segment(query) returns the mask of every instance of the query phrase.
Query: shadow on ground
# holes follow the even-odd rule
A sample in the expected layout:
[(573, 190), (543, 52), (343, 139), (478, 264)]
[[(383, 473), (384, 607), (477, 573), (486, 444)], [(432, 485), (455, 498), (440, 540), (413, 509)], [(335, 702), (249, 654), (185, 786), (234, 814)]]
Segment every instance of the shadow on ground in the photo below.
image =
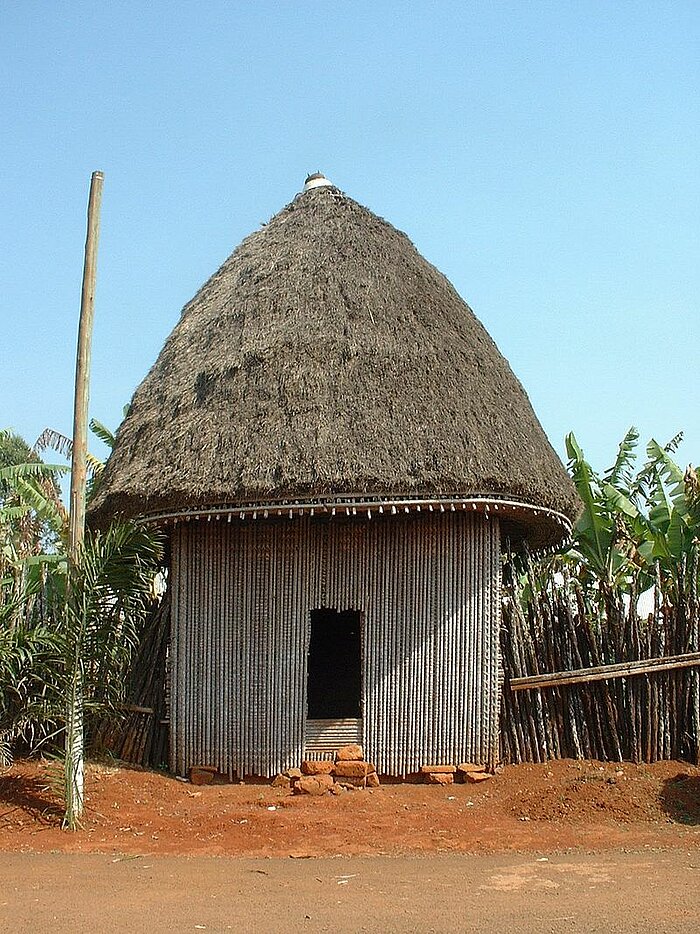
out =
[(685, 772), (679, 772), (677, 775), (664, 781), (659, 798), (661, 805), (670, 818), (675, 822), (688, 825), (700, 825), (700, 777), (691, 775)]
[(20, 776), (5, 776), (0, 778), (0, 818), (16, 810), (23, 810), (34, 819), (40, 822), (54, 822), (56, 818), (62, 816), (62, 810), (56, 803), (51, 788), (38, 780)]

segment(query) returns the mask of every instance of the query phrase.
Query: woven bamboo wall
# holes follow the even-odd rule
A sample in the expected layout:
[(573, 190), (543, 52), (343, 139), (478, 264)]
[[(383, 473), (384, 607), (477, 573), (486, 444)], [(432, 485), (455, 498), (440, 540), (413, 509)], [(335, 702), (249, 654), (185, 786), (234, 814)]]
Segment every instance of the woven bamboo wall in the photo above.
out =
[(305, 517), (280, 520), (192, 522), (178, 526), (173, 532), (173, 583), (171, 767), (181, 775), (194, 763), (215, 765), (227, 775), (272, 775), (300, 762), (304, 755), (306, 669), (311, 609), (325, 607), (363, 612), (363, 715), (365, 752), (382, 774), (407, 775), (426, 763), (495, 762), (498, 744), (498, 655), (500, 555), (498, 521), (478, 514), (449, 513), (432, 515), (322, 520)]

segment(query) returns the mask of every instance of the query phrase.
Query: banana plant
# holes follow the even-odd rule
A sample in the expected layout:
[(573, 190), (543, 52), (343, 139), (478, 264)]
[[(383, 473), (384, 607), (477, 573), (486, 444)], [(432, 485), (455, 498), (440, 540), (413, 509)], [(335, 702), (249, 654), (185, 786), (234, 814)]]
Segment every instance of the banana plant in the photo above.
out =
[(635, 568), (629, 542), (623, 532), (620, 501), (626, 501), (625, 492), (638, 434), (631, 428), (620, 444), (615, 462), (602, 478), (591, 467), (573, 433), (566, 436), (566, 447), (569, 460), (568, 468), (584, 507), (575, 528), (572, 543), (565, 553), (566, 557), (578, 565), (585, 582), (601, 584), (610, 588), (628, 585)]
[(697, 501), (692, 495), (692, 467), (685, 474), (669, 455), (668, 446), (662, 447), (652, 439), (647, 446), (648, 461), (642, 471), (643, 483), (648, 504), (648, 517), (646, 525), (647, 539), (642, 553), (648, 562), (659, 561), (665, 568), (677, 563), (687, 555), (700, 533), (700, 512)]
[(18, 594), (42, 573), (42, 568), (48, 564), (63, 564), (65, 572), (65, 560), (62, 556), (67, 528), (67, 513), (60, 499), (55, 477), (68, 470), (65, 466), (33, 461), (0, 467), (0, 488), (5, 492), (0, 502), (0, 578), (5, 588), (5, 595)]
[(585, 508), (574, 531), (573, 543), (566, 553), (569, 559), (579, 562), (583, 579), (628, 592), (633, 582), (638, 592), (653, 584), (657, 566), (663, 574), (672, 575), (700, 542), (700, 485), (695, 471), (689, 467), (685, 474), (671, 457), (682, 439), (680, 433), (663, 446), (653, 439), (646, 446), (647, 460), (640, 470), (636, 470), (638, 431), (631, 427), (620, 444), (614, 465), (601, 477), (596, 474), (586, 460), (573, 434), (568, 435), (566, 441), (570, 472)]

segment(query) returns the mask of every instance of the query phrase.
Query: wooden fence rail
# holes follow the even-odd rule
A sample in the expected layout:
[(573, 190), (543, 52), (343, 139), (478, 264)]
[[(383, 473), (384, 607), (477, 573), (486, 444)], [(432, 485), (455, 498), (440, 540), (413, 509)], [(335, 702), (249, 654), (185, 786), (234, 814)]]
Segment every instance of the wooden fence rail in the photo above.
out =
[(658, 658), (633, 661), (568, 671), (563, 671), (526, 677), (512, 678), (509, 684), (510, 689), (514, 691), (555, 686), (567, 685), (620, 678), (700, 666), (700, 651), (676, 656), (663, 656)]
[(505, 563), (501, 655), (506, 688), (501, 695), (501, 759), (507, 762), (538, 761), (564, 757), (609, 760), (653, 761), (673, 758), (700, 763), (700, 615), (698, 609), (698, 554), (662, 583), (657, 574), (653, 611), (648, 618), (638, 618), (636, 594), (627, 599), (613, 591), (586, 590), (563, 570), (539, 578), (532, 564), (520, 567)]

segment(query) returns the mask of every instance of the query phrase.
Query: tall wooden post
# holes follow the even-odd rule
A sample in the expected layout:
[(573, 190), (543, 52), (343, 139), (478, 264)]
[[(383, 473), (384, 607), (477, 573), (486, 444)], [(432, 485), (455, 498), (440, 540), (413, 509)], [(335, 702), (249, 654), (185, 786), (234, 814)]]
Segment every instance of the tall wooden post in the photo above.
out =
[[(76, 366), (70, 498), (69, 549), (69, 586), (79, 560), (85, 532), (87, 469), (87, 445), (90, 367), (100, 210), (104, 177), (102, 172), (93, 172), (90, 186)], [(75, 830), (83, 812), (84, 796), (84, 750), (81, 660), (82, 650), (81, 627), (74, 633), (69, 670), (69, 685), (66, 700), (65, 765), (65, 810), (64, 826)]]
[(74, 561), (84, 538), (87, 470), (87, 444), (91, 343), (94, 315), (94, 300), (101, 200), (104, 177), (102, 172), (93, 172), (91, 179), (88, 208), (87, 225), (76, 365), (71, 483), (70, 488), (70, 558)]

